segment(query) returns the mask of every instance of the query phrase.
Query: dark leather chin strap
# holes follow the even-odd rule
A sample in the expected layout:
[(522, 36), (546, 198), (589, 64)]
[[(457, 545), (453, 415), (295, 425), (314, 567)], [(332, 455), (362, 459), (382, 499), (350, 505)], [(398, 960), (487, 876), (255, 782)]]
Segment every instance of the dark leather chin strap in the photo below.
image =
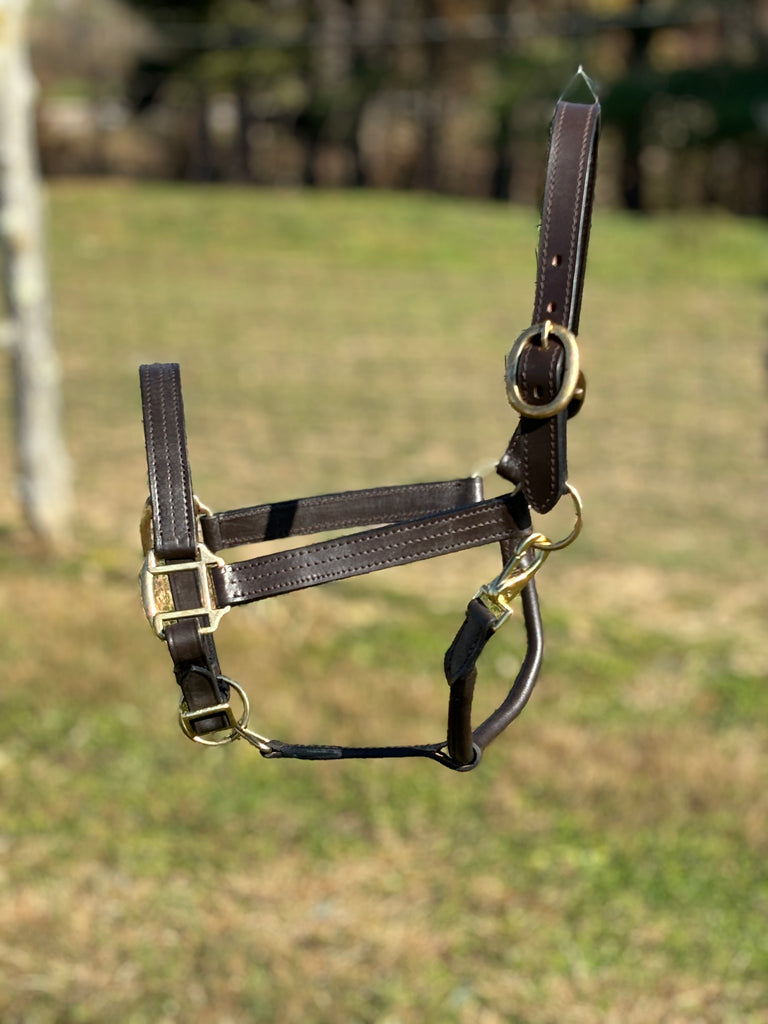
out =
[[(182, 725), (189, 736), (205, 743), (207, 735), (229, 731), (228, 739), (244, 737), (265, 756), (318, 760), (366, 757), (428, 757), (462, 772), (477, 766), (484, 748), (521, 713), (531, 694), (542, 662), (543, 636), (533, 574), (544, 559), (534, 553), (539, 534), (533, 535), (528, 505), (539, 511), (549, 510), (566, 490), (565, 406), (542, 417), (567, 387), (571, 414), (578, 398), (573, 361), (591, 213), (599, 115), (599, 106), (559, 102), (551, 138), (540, 242), (534, 325), (518, 347), (507, 380), (510, 399), (525, 411), (497, 470), (516, 485), (514, 492), (486, 501), (479, 477), (339, 493), (213, 513), (199, 503), (192, 489), (179, 368), (176, 364), (144, 365), (140, 374), (150, 493), (142, 532), (146, 558), (141, 578), (145, 609), (155, 631), (167, 644), (182, 694)], [(221, 673), (213, 633), (221, 616), (232, 607), (318, 585), (491, 543), (499, 543), (505, 568), (495, 584), (482, 588), (468, 605), (465, 618), (445, 656), (445, 675), (450, 688), (447, 739), (441, 743), (379, 747), (292, 744), (259, 736), (230, 707), (230, 685), (244, 691)], [(506, 699), (477, 729), (471, 718), (478, 659), (509, 611), (508, 600), (520, 593), (527, 639), (526, 655)], [(354, 533), (227, 564), (217, 553), (237, 546), (351, 528)]]

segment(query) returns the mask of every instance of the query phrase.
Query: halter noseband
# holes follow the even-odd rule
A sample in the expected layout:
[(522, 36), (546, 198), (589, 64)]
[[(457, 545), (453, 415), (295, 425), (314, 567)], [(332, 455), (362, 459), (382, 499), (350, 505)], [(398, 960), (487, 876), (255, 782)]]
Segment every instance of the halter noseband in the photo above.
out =
[[(176, 364), (142, 365), (140, 375), (150, 494), (140, 528), (145, 555), (141, 576), (144, 610), (157, 636), (167, 644), (181, 691), (180, 724), (188, 738), (213, 746), (244, 737), (266, 757), (312, 760), (425, 756), (459, 772), (475, 768), (486, 746), (522, 712), (533, 690), (542, 661), (543, 636), (534, 576), (550, 552), (570, 544), (581, 527), (581, 502), (567, 478), (566, 421), (579, 410), (585, 392), (576, 343), (593, 198), (600, 104), (559, 101), (553, 122), (543, 204), (533, 325), (519, 336), (507, 357), (506, 380), (508, 399), (521, 420), (496, 470), (513, 488), (501, 497), (485, 499), (480, 477), (329, 494), (215, 513), (196, 499), (191, 482), (179, 368)], [(444, 670), (450, 689), (446, 740), (434, 744), (379, 747), (295, 744), (267, 738), (249, 729), (249, 704), (243, 687), (222, 674), (213, 635), (222, 617), (234, 607), (301, 589), (492, 543), (500, 544), (503, 569), (494, 580), (480, 588), (468, 605), (465, 618), (445, 656)], [(523, 661), (505, 701), (481, 724), (473, 729), (471, 715), (478, 660), (490, 638), (510, 614), (515, 598), (521, 598), (527, 645)], [(217, 553), (238, 546), (345, 529), (358, 532), (236, 562), (227, 563)], [(576, 508), (576, 526), (568, 537), (556, 543), (533, 529), (529, 509), (546, 513), (567, 493)], [(237, 693), (241, 707), (233, 708), (232, 693)]]

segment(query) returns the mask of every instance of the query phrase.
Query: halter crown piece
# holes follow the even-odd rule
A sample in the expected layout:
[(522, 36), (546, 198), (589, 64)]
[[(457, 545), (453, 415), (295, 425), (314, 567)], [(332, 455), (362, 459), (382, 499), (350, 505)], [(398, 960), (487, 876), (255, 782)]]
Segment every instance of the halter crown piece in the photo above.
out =
[[(557, 104), (552, 125), (541, 222), (533, 324), (516, 339), (506, 361), (506, 395), (521, 419), (495, 470), (512, 485), (508, 494), (484, 500), (482, 480), (476, 477), (331, 494), (214, 513), (194, 496), (189, 467), (179, 368), (176, 364), (143, 365), (140, 374), (150, 493), (140, 525), (145, 558), (140, 577), (144, 611), (156, 635), (167, 644), (181, 692), (179, 719), (184, 734), (199, 744), (220, 745), (243, 737), (267, 757), (311, 760), (425, 756), (459, 772), (475, 768), (485, 747), (520, 714), (532, 693), (542, 661), (543, 636), (534, 576), (549, 554), (574, 540), (581, 526), (581, 501), (567, 478), (566, 425), (584, 401), (585, 383), (579, 368), (577, 335), (594, 189), (600, 108), (591, 87), (586, 102), (562, 98)], [(502, 571), (470, 599), (465, 618), (445, 656), (444, 671), (450, 689), (446, 740), (422, 745), (371, 747), (294, 744), (263, 736), (249, 728), (249, 705), (244, 688), (221, 673), (213, 635), (223, 615), (237, 606), (325, 583), (493, 543), (501, 545)], [(505, 701), (475, 729), (471, 717), (478, 660), (490, 638), (510, 614), (516, 597), (521, 599), (527, 646), (520, 668)], [(232, 547), (349, 528), (358, 532), (236, 562), (226, 562), (216, 553)], [(576, 524), (570, 535), (557, 543), (532, 528), (530, 510), (545, 514), (567, 493), (576, 508)], [(583, 90), (589, 83), (580, 68), (577, 78)]]

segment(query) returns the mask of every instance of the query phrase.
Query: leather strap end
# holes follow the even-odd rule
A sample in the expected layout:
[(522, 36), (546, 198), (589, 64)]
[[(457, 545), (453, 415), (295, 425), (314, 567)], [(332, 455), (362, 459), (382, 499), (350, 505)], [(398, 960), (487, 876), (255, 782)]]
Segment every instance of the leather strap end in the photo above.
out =
[(161, 559), (188, 559), (194, 557), (197, 541), (193, 491), (188, 459), (186, 432), (179, 367), (176, 363), (144, 365), (140, 366), (140, 379), (155, 553)]

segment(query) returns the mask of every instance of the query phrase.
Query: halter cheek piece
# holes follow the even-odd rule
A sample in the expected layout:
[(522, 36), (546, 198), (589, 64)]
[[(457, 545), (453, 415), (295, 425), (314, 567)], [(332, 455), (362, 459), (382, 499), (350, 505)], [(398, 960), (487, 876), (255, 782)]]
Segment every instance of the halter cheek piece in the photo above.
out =
[[(531, 694), (542, 662), (543, 636), (534, 576), (550, 552), (573, 541), (581, 526), (581, 502), (567, 480), (566, 421), (579, 409), (585, 393), (576, 340), (589, 232), (599, 129), (599, 104), (559, 101), (551, 135), (541, 226), (533, 325), (516, 340), (506, 362), (507, 397), (521, 419), (496, 471), (514, 486), (508, 494), (485, 500), (480, 477), (331, 494), (213, 513), (194, 496), (189, 467), (179, 368), (176, 364), (144, 365), (140, 373), (150, 492), (141, 527), (145, 557), (140, 580), (145, 611), (155, 633), (166, 642), (181, 691), (179, 718), (184, 734), (199, 743), (216, 745), (244, 737), (266, 757), (316, 760), (370, 757), (428, 757), (460, 772), (475, 768), (485, 747), (520, 714)], [(213, 635), (222, 617), (234, 607), (301, 589), (492, 543), (500, 544), (503, 569), (470, 600), (465, 618), (445, 656), (444, 669), (450, 689), (446, 740), (430, 744), (375, 747), (292, 744), (260, 735), (249, 728), (249, 704), (243, 687), (221, 673)], [(494, 633), (512, 612), (512, 602), (520, 595), (527, 639), (526, 653), (506, 700), (474, 730), (470, 716), (479, 658)], [(226, 563), (217, 553), (238, 546), (350, 528), (359, 532), (237, 562)], [(576, 508), (576, 524), (570, 535), (557, 543), (533, 529), (529, 509), (545, 514), (567, 493)]]

